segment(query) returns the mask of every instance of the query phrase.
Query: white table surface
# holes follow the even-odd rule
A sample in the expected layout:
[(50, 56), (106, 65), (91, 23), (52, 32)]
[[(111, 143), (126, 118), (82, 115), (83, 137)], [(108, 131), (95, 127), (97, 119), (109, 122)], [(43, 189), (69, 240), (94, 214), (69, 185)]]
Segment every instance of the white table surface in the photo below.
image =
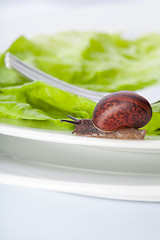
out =
[(0, 185), (0, 239), (3, 240), (54, 240), (52, 239), (61, 240), (107, 240), (105, 239), (114, 240), (160, 240), (160, 234), (159, 225), (160, 219), (160, 203), (147, 203), (107, 200), (97, 198), (93, 198), (73, 195), (48, 191), (33, 189), (9, 186)]

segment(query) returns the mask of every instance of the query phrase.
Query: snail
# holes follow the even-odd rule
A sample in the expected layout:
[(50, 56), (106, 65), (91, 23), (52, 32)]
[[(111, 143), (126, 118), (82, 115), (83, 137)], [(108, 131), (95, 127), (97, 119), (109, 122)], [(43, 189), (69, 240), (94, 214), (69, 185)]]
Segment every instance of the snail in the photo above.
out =
[(150, 104), (145, 98), (138, 94), (134, 92), (130, 91), (120, 91), (113, 93), (109, 94), (101, 99), (96, 105), (94, 110), (92, 119), (84, 119), (80, 120), (68, 115), (73, 121), (69, 120), (62, 120), (60, 121), (70, 123), (75, 125), (75, 130), (71, 133), (76, 133), (77, 135), (97, 137), (107, 138), (128, 139), (142, 139), (145, 137), (146, 131), (145, 129), (140, 130), (138, 129), (143, 127), (151, 120), (152, 114), (152, 109)]

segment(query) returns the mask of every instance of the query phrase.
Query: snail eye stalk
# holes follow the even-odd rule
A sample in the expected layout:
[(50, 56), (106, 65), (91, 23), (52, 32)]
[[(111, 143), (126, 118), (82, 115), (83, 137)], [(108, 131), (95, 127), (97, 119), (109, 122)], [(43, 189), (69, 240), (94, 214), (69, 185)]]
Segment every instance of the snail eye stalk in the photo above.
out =
[(79, 124), (80, 122), (80, 120), (71, 116), (72, 115), (69, 115), (67, 116), (73, 120), (75, 121), (65, 120), (62, 119), (61, 122), (63, 122), (70, 123), (76, 125), (74, 124)]

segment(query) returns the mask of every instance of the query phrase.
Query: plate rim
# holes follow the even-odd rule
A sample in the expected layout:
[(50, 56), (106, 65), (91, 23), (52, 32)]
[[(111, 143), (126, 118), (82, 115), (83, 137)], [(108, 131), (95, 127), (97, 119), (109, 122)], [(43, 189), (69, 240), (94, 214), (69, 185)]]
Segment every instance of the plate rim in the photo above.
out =
[(7, 124), (3, 123), (0, 123), (0, 134), (1, 134), (13, 137), (17, 137), (32, 140), (43, 141), (45, 142), (58, 143), (76, 145), (95, 147), (109, 148), (119, 149), (146, 150), (155, 150), (160, 151), (160, 140), (156, 140), (152, 139), (152, 140), (147, 139), (141, 140), (133, 140), (109, 139), (93, 138), (89, 137), (77, 136), (71, 134), (63, 134), (65, 133), (69, 133), (69, 131), (58, 131), (52, 130), (27, 127), (20, 126)]
[(36, 189), (41, 189), (50, 191), (54, 191), (66, 193), (71, 194), (80, 195), (99, 198), (119, 200), (127, 201), (150, 202), (160, 202), (160, 185), (145, 185), (143, 184), (130, 186), (126, 185), (110, 184), (96, 184), (92, 182), (88, 183), (68, 181), (58, 180), (60, 181), (41, 178), (34, 178), (26, 176), (22, 176), (17, 174), (6, 174), (0, 173), (0, 184), (31, 188)]

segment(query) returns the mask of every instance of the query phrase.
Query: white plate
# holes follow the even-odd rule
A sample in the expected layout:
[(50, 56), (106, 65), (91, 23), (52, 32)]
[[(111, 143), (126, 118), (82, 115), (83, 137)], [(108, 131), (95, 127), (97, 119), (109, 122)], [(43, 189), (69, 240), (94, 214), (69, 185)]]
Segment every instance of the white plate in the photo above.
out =
[(108, 198), (147, 201), (160, 201), (160, 195), (160, 140), (152, 140), (128, 141), (88, 138), (75, 136), (65, 133), (60, 133), (52, 131), (11, 126), (0, 124), (0, 149), (1, 153), (0, 158), (0, 183), (11, 184), (22, 186), (33, 187), (72, 193), (101, 197)]
[[(97, 196), (123, 199), (160, 201), (160, 140), (153, 139), (134, 141), (101, 139), (72, 136), (71, 133), (42, 130), (0, 124), (0, 149), (1, 153), (0, 166), (0, 182), (2, 183), (36, 187), (53, 190)], [(14, 39), (21, 35), (31, 36), (40, 33), (51, 33), (66, 30), (95, 30), (108, 32), (123, 31), (123, 34), (129, 37), (137, 36), (155, 30), (160, 32), (159, 21), (159, 12), (156, 6), (152, 14), (150, 6), (141, 7), (133, 6), (108, 6), (110, 7), (74, 10), (70, 11), (45, 9), (45, 12), (36, 12), (34, 6), (30, 14), (21, 10), (19, 15), (13, 15), (13, 9), (7, 12), (11, 14), (6, 15), (5, 11), (0, 10), (1, 47), (0, 51), (6, 49)], [(10, 28), (10, 22), (16, 26), (16, 28)]]

